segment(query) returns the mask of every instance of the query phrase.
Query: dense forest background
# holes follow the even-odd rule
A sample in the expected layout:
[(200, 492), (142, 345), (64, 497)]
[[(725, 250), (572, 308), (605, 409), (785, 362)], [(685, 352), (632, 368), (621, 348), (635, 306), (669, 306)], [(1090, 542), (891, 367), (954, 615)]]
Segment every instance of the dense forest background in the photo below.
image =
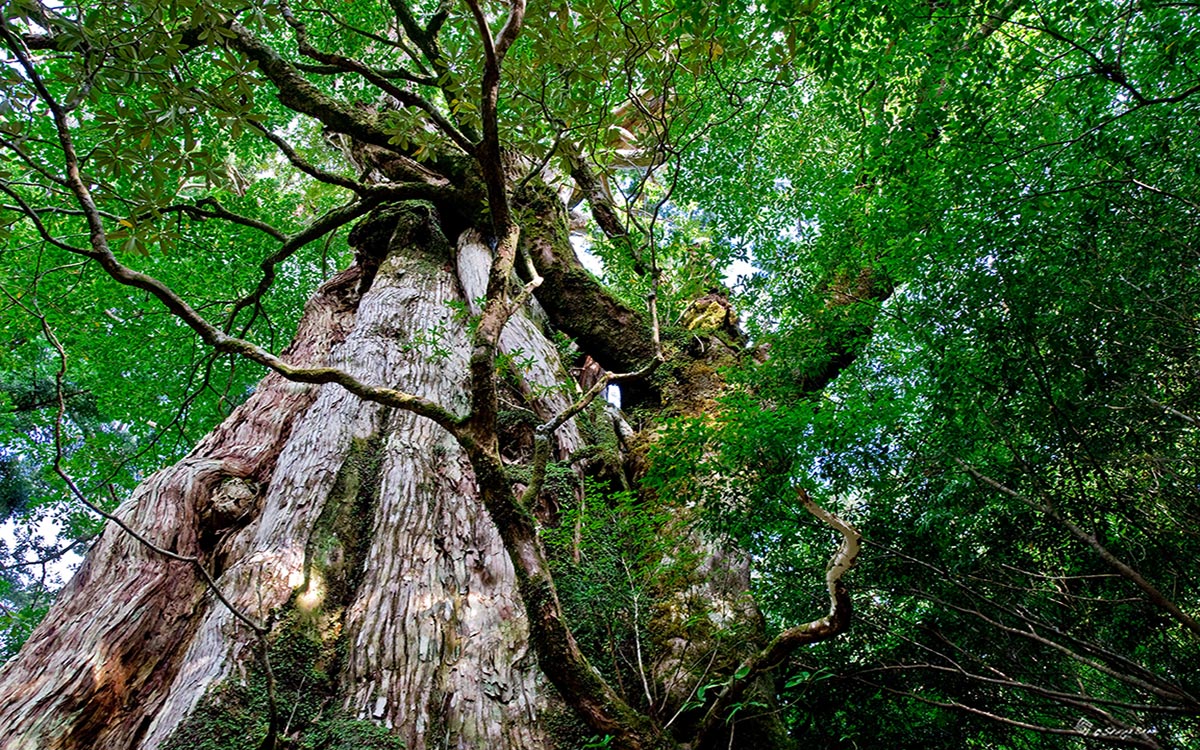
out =
[[(217, 329), (275, 353), (295, 335), (305, 302), (334, 273), (363, 261), (350, 229), (386, 199), (467, 202), (433, 179), (413, 196), (361, 185), (409, 185), (419, 170), (452, 176), (468, 152), (483, 167), (462, 224), (507, 228), (498, 195), (519, 198), (537, 185), (563, 201), (574, 247), (620, 308), (646, 315), (649, 294), (660, 363), (609, 392), (622, 409), (616, 435), (591, 435), (585, 415), (613, 414), (600, 397), (578, 413), (592, 462), (537, 463), (532, 432), (501, 450), (555, 498), (538, 511), (564, 617), (580, 647), (606, 681), (663, 733), (713, 718), (729, 747), (766, 747), (737, 734), (740, 721), (769, 714), (782, 734), (808, 748), (1200, 747), (1200, 20), (1194, 3), (1148, 0), (1061, 2), (132, 2), (127, 8), (14, 0), (0, 5), (0, 657), (13, 660), (111, 514), (154, 472), (186, 455), (254, 392), (270, 363), (218, 345), (146, 285), (132, 284), (91, 254), (99, 230), (121, 267), (156, 279)], [(654, 681), (671, 639), (660, 632), (711, 543), (736, 551), (749, 566), (746, 580), (768, 638), (831, 608), (825, 568), (842, 538), (804, 509), (808, 497), (854, 526), (863, 538), (853, 572), (851, 626), (768, 667), (714, 656), (690, 666), (686, 695), (670, 698), (674, 677)], [(369, 112), (383, 137), (364, 137), (329, 112), (296, 103), (273, 66), (280, 57), (347, 112)], [(592, 351), (571, 324), (546, 325), (570, 376), (567, 404), (598, 382)], [(456, 364), (452, 322), (416, 333), (402, 351), (433, 366)], [(635, 746), (595, 722), (564, 731), (559, 747)], [(531, 351), (496, 354), (489, 374), (508, 383), (532, 367)], [(498, 57), (478, 30), (523, 14), (524, 25)], [(714, 643), (754, 639), (699, 606)], [(468, 296), (447, 309), (466, 332), (488, 316)], [(90, 209), (72, 182), (66, 130), (96, 203)], [(393, 148), (410, 166), (402, 183), (378, 154)], [(264, 713), (236, 730), (258, 744), (268, 725)]]

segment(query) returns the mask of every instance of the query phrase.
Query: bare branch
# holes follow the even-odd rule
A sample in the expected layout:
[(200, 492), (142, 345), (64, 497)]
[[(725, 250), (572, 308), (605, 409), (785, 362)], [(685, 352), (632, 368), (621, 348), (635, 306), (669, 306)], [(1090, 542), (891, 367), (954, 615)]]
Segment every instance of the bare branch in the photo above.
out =
[(1022, 721), (973, 707), (954, 701), (939, 701), (910, 692), (899, 690), (864, 680), (858, 680), (864, 684), (889, 693), (910, 698), (929, 705), (956, 710), (982, 717), (1002, 724), (1053, 735), (1089, 738), (1117, 744), (1159, 750), (1162, 746), (1150, 736), (1137, 730), (1121, 730), (1115, 733), (1096, 733), (1064, 728), (1053, 727)]
[[(10, 196), (17, 204), (17, 208), (29, 219), (40, 236), (47, 242), (61, 249), (87, 257), (94, 257), (90, 251), (64, 242), (50, 233), (40, 217), (41, 211), (31, 206), (15, 191), (5, 183), (0, 182), (0, 191)], [(85, 211), (80, 211), (78, 215), (87, 215)]]
[[(55, 377), (57, 400), (57, 410), (53, 429), (55, 450), (53, 467), (56, 474), (68, 488), (71, 494), (90, 510), (112, 523), (147, 549), (167, 559), (188, 564), (198, 575), (217, 600), (229, 611), (234, 618), (248, 627), (254, 635), (266, 676), (269, 717), (267, 736), (263, 748), (274, 748), (278, 722), (278, 707), (273, 669), (271, 665), (267, 637), (271, 629), (270, 619), (261, 624), (232, 603), (223, 592), (212, 575), (198, 557), (178, 554), (155, 544), (127, 524), (117, 515), (106, 511), (87, 497), (63, 466), (63, 423), (66, 411), (64, 384), (67, 368), (67, 354), (42, 313), (38, 310), (29, 308), (5, 291), (6, 295), (16, 304), (39, 320), (44, 336), (56, 351), (60, 364)], [(113, 501), (118, 500), (110, 483), (108, 489)]]
[(282, 242), (287, 240), (287, 234), (265, 222), (230, 211), (214, 198), (206, 197), (197, 200), (190, 204), (176, 204), (156, 209), (152, 212), (147, 212), (134, 217), (136, 221), (143, 221), (150, 218), (155, 214), (181, 213), (193, 219), (219, 219), (260, 231), (277, 240)]
[(313, 241), (364, 215), (377, 205), (379, 201), (357, 201), (332, 210), (316, 220), (306, 228), (290, 237), (282, 238), (283, 244), (277, 251), (263, 260), (260, 265), (262, 275), (256, 288), (235, 303), (228, 314), (224, 328), (225, 332), (230, 331), (238, 314), (247, 307), (258, 304), (274, 282), (277, 266), (301, 248)]
[(61, 177), (52, 173), (45, 165), (32, 157), (22, 148), (16, 143), (6, 138), (0, 138), (0, 145), (12, 151), (32, 169), (47, 179), (63, 188), (67, 188), (68, 186), (65, 180)]
[(513, 0), (509, 15), (498, 37), (494, 41), (485, 15), (477, 0), (466, 0), (474, 16), (483, 43), (485, 55), (484, 72), (481, 87), (481, 113), (483, 136), (476, 153), (487, 187), (494, 234), (498, 239), (507, 235), (512, 223), (511, 210), (502, 161), (499, 138), (498, 105), (502, 63), (508, 49), (520, 33), (524, 21), (525, 0)]
[(831, 639), (847, 629), (851, 619), (851, 600), (843, 578), (856, 562), (861, 546), (861, 535), (852, 525), (816, 504), (802, 487), (796, 486), (796, 494), (806, 511), (837, 531), (842, 537), (841, 543), (827, 566), (825, 580), (830, 599), (830, 609), (824, 617), (783, 631), (763, 649), (743, 662), (731, 680), (710, 706), (697, 732), (697, 745), (703, 745), (705, 738), (710, 737), (723, 725), (730, 707), (741, 698), (752, 683), (763, 673), (779, 665), (799, 647)]
[(359, 194), (364, 193), (367, 187), (360, 183), (345, 177), (320, 169), (301, 157), (289, 143), (262, 124), (254, 120), (249, 120), (250, 125), (259, 131), (280, 150), (292, 165), (304, 173), (321, 182), (338, 186)]
[(187, 563), (195, 569), (218, 600), (240, 621), (259, 636), (269, 632), (269, 627), (255, 621), (232, 604), (222, 592), (211, 575), (198, 558), (179, 554), (158, 546), (133, 529), (116, 515), (108, 512), (94, 503), (85, 495), (62, 465), (63, 451), (63, 422), (66, 412), (66, 400), (64, 384), (67, 370), (67, 354), (41, 312), (26, 305), (5, 290), (5, 294), (13, 303), (38, 320), (44, 336), (57, 353), (60, 364), (55, 376), (57, 400), (57, 411), (54, 426), (55, 453), (53, 467), (55, 472), (79, 501), (91, 510), (114, 524), (141, 544), (155, 553), (175, 561)]

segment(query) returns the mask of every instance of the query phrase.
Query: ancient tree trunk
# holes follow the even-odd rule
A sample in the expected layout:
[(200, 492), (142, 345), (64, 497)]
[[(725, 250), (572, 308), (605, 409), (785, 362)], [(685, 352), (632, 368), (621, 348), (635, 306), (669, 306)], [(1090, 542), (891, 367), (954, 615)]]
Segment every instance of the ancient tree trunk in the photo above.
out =
[[(538, 717), (544, 701), (508, 556), (476, 496), (471, 469), (454, 439), (430, 421), (361, 401), (337, 386), (305, 387), (269, 375), (246, 402), (181, 462), (146, 481), (118, 512), (127, 523), (164, 548), (204, 560), (234, 605), (258, 620), (303, 621), (323, 640), (340, 641), (334, 707), (393, 729), (410, 748), (542, 747)], [(170, 738), (181, 722), (223, 682), (256, 669), (252, 633), (217, 601), (188, 565), (164, 559), (110, 524), (85, 564), (21, 654), (0, 672), (2, 748), (154, 748)], [(331, 362), (368, 382), (396, 385), (464, 410), (468, 344), (464, 318), (446, 303), (472, 300), (487, 273), (488, 249), (470, 236), (453, 253), (427, 207), (384, 213), (363, 236), (383, 237), (387, 246), (359, 248), (380, 263), (370, 286), (359, 294), (364, 275), (358, 266), (323, 286), (308, 307), (287, 357), (301, 363)], [(526, 390), (555, 384), (563, 371), (556, 352), (533, 322), (522, 315), (506, 330), (502, 348), (535, 357)], [(580, 441), (570, 424), (560, 431), (560, 453), (569, 453)], [(565, 405), (566, 395), (533, 400), (539, 411), (553, 412)]]
[[(471, 465), (458, 440), (429, 419), (360, 399), (338, 385), (304, 386), (273, 375), (185, 459), (148, 479), (117, 511), (125, 523), (164, 549), (201, 560), (235, 610), (221, 603), (191, 565), (168, 559), (111, 524), (22, 653), (0, 672), (0, 750), (96, 748), (190, 750), (198, 745), (256, 749), (272, 725), (281, 738), (303, 739), (317, 747), (387, 747), (397, 737), (408, 748), (571, 748), (594, 732), (578, 724), (538, 667), (511, 559), (483, 503)], [(400, 388), (462, 415), (469, 409), (470, 320), (487, 288), (492, 249), (474, 229), (459, 230), (452, 244), (434, 207), (412, 203), (377, 210), (351, 233), (359, 263), (321, 287), (307, 307), (285, 359), (297, 365), (333, 365), (366, 383)], [(524, 218), (526, 247), (544, 272), (577, 295), (551, 294), (546, 313), (533, 300), (503, 328), (498, 350), (510, 360), (501, 379), (500, 449), (517, 492), (529, 481), (521, 467), (531, 456), (533, 426), (565, 411), (579, 393), (546, 333), (552, 324), (596, 341), (593, 356), (617, 363), (637, 357), (643, 320), (627, 308), (588, 304), (599, 293), (570, 250), (560, 205), (544, 204)], [(641, 686), (623, 698), (659, 727), (678, 712), (703, 677), (730, 672), (762, 641), (762, 621), (748, 595), (747, 560), (682, 532), (697, 571), (653, 593), (651, 630), (640, 633)], [(699, 316), (717, 328), (689, 325), (689, 341), (707, 341), (651, 393), (643, 383), (640, 400), (675, 414), (700, 414), (723, 387), (716, 368), (737, 349), (737, 326), (724, 314)], [(625, 436), (624, 459), (586, 448), (577, 420), (589, 419), (588, 440), (619, 443), (611, 417), (599, 408), (563, 424), (552, 436), (553, 461), (569, 486), (565, 502), (576, 502), (584, 472), (636, 481), (653, 437)], [(769, 717), (738, 730), (765, 750), (787, 746)], [(718, 630), (738, 630), (742, 643), (683, 627), (705, 613)], [(554, 524), (564, 498), (559, 495), (534, 506), (544, 524)], [(260, 641), (242, 617), (269, 626), (269, 668)], [(670, 728), (684, 741), (700, 717), (693, 709)], [(698, 300), (701, 313), (725, 302)], [(762, 698), (772, 701), (769, 682), (762, 683)]]

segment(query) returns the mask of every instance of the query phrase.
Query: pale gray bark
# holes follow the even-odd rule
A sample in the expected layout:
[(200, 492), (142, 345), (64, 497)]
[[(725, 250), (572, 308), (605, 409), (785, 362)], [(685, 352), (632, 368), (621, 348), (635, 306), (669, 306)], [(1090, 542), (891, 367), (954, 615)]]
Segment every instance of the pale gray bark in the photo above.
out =
[[(212, 562), (220, 559), (217, 582), (236, 607), (260, 621), (288, 606), (327, 611), (350, 644), (340, 677), (342, 705), (353, 715), (392, 727), (411, 748), (544, 747), (539, 719), (546, 692), (532, 653), (510, 559), (477, 496), (470, 467), (454, 439), (431, 421), (364, 402), (336, 385), (299, 386), (270, 375), (241, 407), (184, 460), (149, 479), (120, 509), (121, 518), (159, 545)], [(157, 748), (221, 680), (242, 679), (252, 659), (253, 634), (212, 597), (188, 566), (163, 559), (111, 526), (23, 652), (0, 672), (0, 748)], [(435, 399), (452, 411), (465, 411), (468, 340), (465, 323), (448, 304), (473, 290), (490, 257), (476, 237), (466, 237), (453, 264), (448, 248), (393, 246), (359, 304), (332, 311), (313, 304), (290, 354), (294, 361), (338, 366), (360, 379)], [(357, 589), (343, 602), (326, 601), (321, 561), (313, 559), (314, 540), (331, 495), (367, 443), (381, 447), (378, 469), (354, 479), (379, 483), (374, 519)], [(547, 387), (560, 384), (565, 371), (539, 325), (522, 311), (504, 332), (503, 351), (523, 351), (536, 363), (524, 373), (522, 386), (537, 413), (552, 413), (570, 398)], [(559, 430), (558, 453), (565, 457), (582, 442), (570, 423)], [(200, 542), (214, 514), (230, 524), (207, 550)]]

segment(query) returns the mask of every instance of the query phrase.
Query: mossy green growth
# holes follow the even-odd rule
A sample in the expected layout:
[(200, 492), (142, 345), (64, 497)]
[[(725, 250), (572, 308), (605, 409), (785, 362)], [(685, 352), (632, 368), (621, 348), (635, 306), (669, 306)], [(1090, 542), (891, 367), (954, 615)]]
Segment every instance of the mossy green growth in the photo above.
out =
[(543, 484), (543, 494), (549, 495), (560, 507), (574, 503), (575, 494), (580, 482), (579, 478), (572, 469), (570, 463), (553, 461), (547, 464)]
[(306, 591), (313, 582), (314, 574), (320, 577), (319, 585), (324, 587), (318, 609), (327, 618), (336, 618), (349, 602), (360, 581), (366, 555), (369, 550), (371, 529), (379, 499), (384, 448), (382, 436), (352, 439), (350, 450), (311, 533), (305, 552), (305, 580), (299, 590)]
[[(324, 638), (307, 617), (290, 612), (270, 636), (269, 657), (276, 684), (276, 701), (279, 711), (277, 748), (313, 750), (399, 750), (404, 747), (401, 739), (374, 723), (347, 716), (336, 707), (336, 685), (332, 677), (337, 661), (336, 639)], [(246, 665), (243, 673), (232, 675), (211, 689), (162, 746), (162, 750), (261, 750), (270, 722), (270, 704), (265, 670), (260, 660), (255, 659)]]
[(162, 746), (162, 750), (258, 750), (267, 732), (267, 724), (265, 680), (253, 685), (228, 680), (209, 691), (194, 710), (176, 729)]
[(385, 728), (367, 721), (340, 716), (320, 720), (304, 735), (298, 746), (302, 750), (404, 750), (404, 742)]
[[(258, 750), (268, 732), (270, 713), (266, 674), (260, 659), (251, 657), (242, 674), (231, 676), (211, 689), (162, 746), (162, 750)], [(302, 729), (319, 717), (331, 691), (323, 645), (309, 630), (289, 618), (272, 636), (268, 651), (276, 683), (277, 702), (280, 707), (279, 727), (293, 730)]]
[(575, 459), (595, 456), (616, 467), (620, 460), (618, 436), (606, 404), (598, 399), (576, 416), (576, 423), (586, 444), (585, 453), (575, 455)]
[[(630, 666), (636, 663), (639, 637), (644, 648), (655, 591), (664, 577), (671, 575), (672, 548), (660, 532), (667, 520), (663, 513), (643, 503), (633, 492), (610, 492), (607, 485), (590, 478), (585, 481), (584, 503), (567, 505), (560, 526), (543, 530), (559, 597), (578, 644), (594, 667), (609, 681), (616, 684), (636, 684), (640, 677)], [(643, 651), (643, 657), (653, 661), (654, 654)]]
[(541, 422), (535, 413), (528, 409), (502, 409), (497, 411), (497, 418), (500, 428), (510, 430), (522, 427), (535, 427)]
[(594, 742), (595, 734), (582, 720), (575, 711), (554, 701), (541, 717), (542, 726), (552, 750), (581, 750)]

